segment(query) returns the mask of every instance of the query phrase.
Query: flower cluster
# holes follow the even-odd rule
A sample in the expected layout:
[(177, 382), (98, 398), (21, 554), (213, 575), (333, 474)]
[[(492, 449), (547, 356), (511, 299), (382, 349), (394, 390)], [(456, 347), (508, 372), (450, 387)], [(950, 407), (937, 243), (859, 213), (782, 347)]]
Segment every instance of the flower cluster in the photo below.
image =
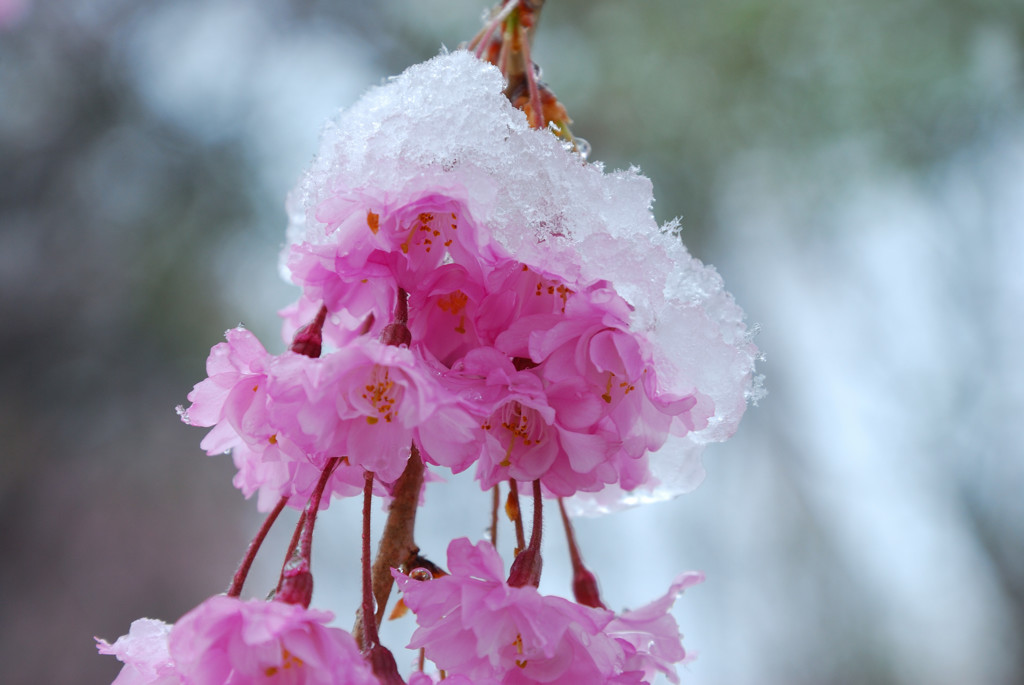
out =
[(668, 610), (684, 588), (704, 580), (699, 572), (681, 575), (664, 597), (643, 608), (617, 616), (607, 609), (586, 606), (555, 596), (543, 596), (532, 586), (512, 587), (506, 582), (501, 559), (490, 544), (484, 541), (474, 546), (465, 538), (453, 541), (448, 548), (448, 564), (451, 574), (426, 583), (394, 571), (405, 602), (415, 612), (418, 626), (409, 647), (425, 649), (425, 655), (444, 671), (465, 675), (475, 684), (511, 682), (576, 683), (650, 683), (659, 671), (678, 683), (673, 664), (686, 660), (686, 653), (680, 642), (678, 627)]
[[(604, 607), (575, 545), (566, 509), (603, 511), (636, 501), (670, 496), (699, 483), (701, 446), (732, 433), (751, 393), (754, 355), (738, 310), (713, 270), (692, 259), (672, 231), (659, 231), (650, 214), (650, 183), (634, 170), (609, 174), (578, 156), (562, 110), (529, 70), (520, 74), (526, 116), (511, 105), (503, 74), (482, 60), (504, 39), (526, 50), (531, 11), (516, 0), (508, 0), (467, 52), (441, 55), (368, 94), (325, 133), (321, 153), (289, 200), (289, 240), (281, 268), (302, 293), (283, 313), (286, 348), (275, 355), (245, 328), (232, 329), (209, 353), (206, 378), (196, 385), (180, 415), (190, 425), (211, 428), (200, 445), (211, 455), (230, 452), (237, 468), (234, 484), (269, 515), (226, 595), (208, 599), (172, 626), (143, 618), (115, 643), (98, 645), (125, 663), (117, 683), (404, 683), (376, 631), (394, 582), (419, 626), (409, 646), (424, 655), (411, 683), (435, 682), (421, 666), (428, 658), (451, 683), (650, 683), (659, 672), (676, 682), (674, 665), (688, 658), (670, 610), (678, 594), (703, 578), (695, 573), (679, 576), (664, 597), (639, 610), (616, 614)], [(470, 470), (483, 490), (494, 490), (496, 525), (499, 488), (508, 488), (506, 510), (517, 526), (517, 556), (507, 572), (492, 544), (459, 539), (449, 544), (447, 572), (421, 557), (411, 535), (427, 471)], [(317, 513), (335, 497), (364, 496), (363, 601), (355, 635), (325, 625), (332, 615), (311, 609), (310, 549)], [(279, 583), (270, 602), (238, 599), (253, 554), (285, 505), (303, 510)], [(539, 594), (543, 500), (558, 499), (572, 552), (576, 601)], [(372, 572), (369, 557), (369, 503), (373, 495), (392, 497), (388, 523)], [(533, 529), (527, 544), (519, 511), (517, 482), (533, 485)], [(568, 142), (537, 128), (549, 121)]]
[[(659, 385), (648, 342), (628, 328), (629, 305), (605, 282), (585, 284), (538, 270), (503, 253), (501, 246), (485, 242), (471, 214), (450, 197), (410, 198), (388, 215), (379, 203), (343, 203), (349, 213), (329, 220), (364, 236), (339, 235), (338, 245), (354, 244), (366, 251), (348, 267), (354, 248), (312, 261), (310, 244), (293, 245), (289, 262), (294, 280), (305, 287), (304, 298), (319, 303), (338, 320), (361, 321), (356, 331), (327, 323), (322, 333), (331, 350), (316, 358), (291, 350), (271, 356), (246, 329), (228, 330), (227, 341), (213, 348), (207, 366), (209, 376), (189, 396), (192, 406), (182, 414), (191, 425), (214, 427), (202, 444), (211, 455), (232, 449), (239, 471), (235, 482), (247, 495), (259, 490), (261, 509), (266, 510), (284, 494), (301, 506), (329, 456), (345, 456), (347, 467), (336, 470), (331, 492), (349, 495), (347, 474), (365, 468), (387, 485), (400, 477), (415, 443), (426, 462), (459, 472), (475, 465), (477, 478), (485, 489), (512, 478), (522, 481), (540, 480), (550, 494), (561, 496), (596, 491), (613, 482), (630, 491), (649, 479), (645, 456), (663, 445), (671, 431), (678, 436), (706, 426), (714, 404), (696, 389), (682, 396), (666, 392)], [(339, 293), (347, 290), (338, 283), (361, 283), (369, 290), (390, 293), (353, 314)], [(389, 344), (397, 326), (408, 344)], [(409, 313), (396, 323), (391, 314), (396, 307)]]

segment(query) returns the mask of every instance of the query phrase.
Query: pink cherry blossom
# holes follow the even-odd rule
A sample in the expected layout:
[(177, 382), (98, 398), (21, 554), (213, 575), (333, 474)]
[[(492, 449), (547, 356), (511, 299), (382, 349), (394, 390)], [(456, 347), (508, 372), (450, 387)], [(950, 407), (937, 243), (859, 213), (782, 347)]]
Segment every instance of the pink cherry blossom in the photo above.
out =
[(665, 674), (672, 683), (679, 683), (679, 678), (673, 665), (693, 660), (683, 647), (678, 625), (670, 611), (676, 599), (685, 589), (704, 581), (704, 574), (697, 572), (686, 572), (676, 577), (666, 594), (637, 610), (628, 610), (616, 615), (604, 631), (624, 645), (627, 654), (626, 669), (644, 672), (644, 682), (652, 682), (658, 672)]
[(170, 631), (169, 652), (175, 668), (184, 682), (190, 685), (220, 685), (226, 683), (329, 685), (342, 682), (357, 685), (377, 683), (350, 633), (326, 625), (334, 616), (330, 613), (276, 601), (242, 600), (217, 595), (207, 600), (180, 619)]
[[(544, 485), (559, 494), (567, 494), (574, 481), (579, 481), (573, 489), (592, 491), (614, 482), (629, 491), (647, 480), (646, 453), (660, 449), (670, 434), (682, 435), (705, 426), (715, 409), (711, 400), (696, 390), (681, 396), (669, 395), (660, 388), (647, 341), (628, 329), (629, 305), (604, 283), (598, 283), (568, 297), (563, 312), (522, 317), (497, 339), (497, 345), (511, 354), (528, 357), (538, 364), (537, 371), (551, 389), (568, 385), (579, 396), (600, 398), (600, 409), (590, 425), (575, 424), (576, 431), (603, 436), (610, 449), (605, 459), (593, 464), (573, 464), (573, 470), (550, 475)], [(557, 409), (567, 416), (579, 402), (570, 394)], [(595, 472), (590, 487), (582, 478), (590, 471)]]
[[(387, 292), (399, 287), (411, 292), (442, 263), (458, 263), (480, 281), (499, 254), (488, 231), (481, 230), (466, 204), (469, 191), (461, 184), (436, 176), (412, 179), (395, 192), (382, 192), (361, 187), (343, 189), (322, 199), (312, 212), (319, 227), (317, 235), (291, 244), (286, 261), (290, 278), (311, 297), (322, 299), (332, 311), (348, 309), (358, 316), (372, 311), (372, 302), (388, 302)], [(389, 313), (386, 305), (377, 314)]]
[[(581, 418), (598, 410), (598, 400), (580, 392), (573, 392), (566, 384), (548, 389), (533, 369), (518, 370), (508, 356), (493, 348), (483, 347), (470, 351), (444, 379), (478, 419), (480, 425), (474, 434), (476, 448), (477, 478), (484, 489), (509, 478), (525, 481), (540, 479), (543, 483), (563, 463), (589, 463), (607, 453), (607, 444), (600, 436), (577, 431)], [(457, 471), (469, 465), (445, 463)], [(565, 403), (560, 414), (553, 405)], [(572, 494), (576, 488), (570, 486), (566, 494)]]
[(124, 665), (112, 685), (181, 685), (182, 681), (173, 664), (168, 647), (168, 639), (172, 626), (159, 620), (144, 618), (133, 622), (127, 635), (121, 636), (112, 644), (97, 638), (97, 645), (99, 653), (116, 656)]
[(484, 295), (484, 288), (463, 266), (455, 264), (445, 264), (430, 273), (410, 294), (409, 305), (410, 320), (409, 327), (415, 346), (423, 349), (447, 368), (482, 344), (477, 331), (476, 320), (480, 310), (480, 302)]
[[(232, 482), (248, 497), (258, 492), (257, 509), (268, 512), (283, 495), (289, 497), (289, 506), (300, 509), (304, 506), (318, 479), (327, 458), (315, 461), (271, 421), (270, 408), (273, 398), (268, 394), (269, 378), (272, 369), (280, 365), (280, 358), (270, 355), (250, 331), (240, 327), (225, 332), (227, 341), (214, 346), (207, 361), (208, 378), (198, 383), (188, 397), (192, 404), (188, 409), (178, 409), (183, 421), (191, 425), (213, 427), (200, 444), (211, 455), (230, 451), (238, 471)], [(336, 469), (327, 486), (327, 495), (351, 496), (362, 492), (362, 472), (343, 464)], [(321, 498), (321, 507), (326, 508), (331, 500), (329, 496)], [(287, 352), (282, 356), (306, 359), (303, 355)]]
[(316, 461), (322, 456), (344, 456), (350, 464), (372, 471), (384, 482), (392, 482), (403, 472), (414, 439), (426, 456), (446, 451), (463, 452), (474, 421), (458, 408), (446, 390), (429, 374), (421, 361), (408, 348), (386, 345), (366, 336), (355, 339), (343, 348), (316, 359), (295, 355), (284, 355), (278, 359), (268, 379), (273, 400), (271, 415), (275, 426)]
[(448, 552), (449, 575), (423, 582), (393, 571), (406, 603), (415, 614), (418, 626), (408, 648), (424, 648), (427, 657), (446, 672), (467, 677), (474, 682), (535, 683), (638, 682), (634, 675), (624, 674), (622, 670), (626, 655), (621, 643), (602, 632), (614, 616), (609, 611), (582, 606), (558, 597), (541, 595), (533, 586), (514, 588), (508, 586), (501, 560), (489, 543), (482, 542), (474, 546), (465, 537), (451, 542)]

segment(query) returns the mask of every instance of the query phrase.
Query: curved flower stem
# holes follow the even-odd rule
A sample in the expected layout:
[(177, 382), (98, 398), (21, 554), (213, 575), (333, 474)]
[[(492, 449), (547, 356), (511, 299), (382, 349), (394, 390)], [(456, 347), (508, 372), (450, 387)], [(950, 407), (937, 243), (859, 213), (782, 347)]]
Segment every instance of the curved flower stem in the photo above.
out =
[(578, 548), (573, 529), (562, 498), (558, 498), (558, 504), (566, 534), (573, 571), (573, 590), (575, 598), (579, 604), (596, 608), (606, 608), (601, 599), (596, 578), (584, 565)]
[(306, 505), (297, 530), (301, 532), (296, 550), (295, 546), (296, 540), (294, 534), (277, 586), (273, 599), (291, 604), (297, 604), (308, 608), (313, 593), (313, 578), (311, 567), (312, 536), (315, 526), (317, 513), (328, 481), (342, 458), (336, 457), (328, 460), (322, 471), (316, 486)]
[(509, 67), (509, 55), (511, 51), (508, 38), (508, 33), (505, 32), (502, 39), (496, 64), (502, 74), (508, 77)]
[(510, 488), (508, 497), (506, 501), (506, 513), (515, 526), (516, 542), (515, 554), (517, 555), (526, 548), (525, 536), (519, 503), (518, 485), (515, 479), (509, 479)]
[(565, 508), (563, 498), (559, 497), (557, 501), (567, 538), (571, 562), (574, 569), (583, 563), (577, 546), (573, 528)]
[(528, 585), (535, 587), (539, 585), (543, 562), (541, 552), (543, 521), (543, 499), (540, 480), (533, 480), (533, 498), (534, 502), (533, 517), (530, 544), (515, 559), (511, 566), (508, 581), (509, 587), (522, 587)]
[(289, 497), (283, 496), (268, 515), (254, 538), (250, 543), (245, 556), (239, 566), (227, 591), (227, 597), (239, 597), (246, 578), (257, 553), (274, 523), (287, 503)]
[(543, 522), (542, 516), (543, 510), (543, 500), (540, 479), (533, 480), (533, 519), (531, 529), (531, 537), (529, 547), (533, 548), (539, 551), (541, 542)]
[(328, 481), (341, 460), (340, 456), (329, 459), (321, 474), (319, 481), (307, 504), (305, 525), (300, 543), (299, 553), (302, 559), (308, 563), (311, 561), (312, 536), (322, 497)]
[(286, 551), (285, 558), (279, 578), (278, 586), (275, 591), (280, 591), (285, 571), (295, 555), (298, 548), (299, 541), (305, 526), (306, 513), (305, 509), (300, 515), (296, 525), (288, 547)]

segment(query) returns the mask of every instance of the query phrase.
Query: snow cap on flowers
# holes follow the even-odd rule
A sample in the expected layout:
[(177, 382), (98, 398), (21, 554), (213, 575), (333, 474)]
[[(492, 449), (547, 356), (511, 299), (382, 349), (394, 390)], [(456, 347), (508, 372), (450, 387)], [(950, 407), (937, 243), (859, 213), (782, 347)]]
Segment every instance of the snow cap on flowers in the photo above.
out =
[[(510, 256), (578, 291), (606, 280), (629, 305), (629, 329), (649, 342), (660, 393), (670, 398), (706, 396), (711, 412), (689, 430), (680, 422), (665, 448), (651, 458), (653, 477), (629, 496), (616, 489), (576, 502), (576, 510), (600, 511), (616, 507), (622, 501), (664, 498), (695, 487), (704, 476), (699, 457), (704, 444), (730, 436), (754, 391), (754, 360), (758, 351), (749, 341), (742, 313), (713, 269), (692, 258), (673, 231), (660, 229), (653, 217), (651, 183), (635, 169), (605, 173), (600, 163), (585, 163), (548, 132), (530, 129), (523, 113), (508, 104), (500, 71), (462, 50), (414, 66), (400, 76), (372, 90), (325, 128), (319, 154), (289, 198), (289, 245), (284, 255), (286, 275), (299, 284), (325, 283), (321, 260), (314, 274), (308, 254), (322, 254), (366, 266), (369, 277), (385, 268), (397, 279), (423, 277), (423, 265), (439, 258), (440, 244), (449, 245), (445, 263), (456, 263), (471, 273)], [(391, 262), (362, 249), (331, 252), (336, 244), (358, 245), (359, 236), (371, 236), (376, 250), (401, 238), (401, 250)], [(459, 228), (439, 223), (443, 209)], [(426, 262), (427, 247), (435, 248)]]

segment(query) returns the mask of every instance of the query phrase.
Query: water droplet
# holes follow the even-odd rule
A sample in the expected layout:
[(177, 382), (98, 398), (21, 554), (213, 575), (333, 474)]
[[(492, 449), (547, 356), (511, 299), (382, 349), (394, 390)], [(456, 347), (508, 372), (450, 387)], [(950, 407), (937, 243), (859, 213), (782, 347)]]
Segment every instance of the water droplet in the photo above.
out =
[(586, 139), (579, 137), (575, 137), (575, 147), (576, 151), (585, 162), (591, 153), (591, 145)]
[(537, 81), (541, 81), (543, 73), (540, 65), (535, 62), (532, 62), (532, 65), (534, 77)]
[(432, 572), (423, 567), (416, 567), (409, 572), (409, 577), (415, 580), (422, 581), (428, 581), (433, 579)]

